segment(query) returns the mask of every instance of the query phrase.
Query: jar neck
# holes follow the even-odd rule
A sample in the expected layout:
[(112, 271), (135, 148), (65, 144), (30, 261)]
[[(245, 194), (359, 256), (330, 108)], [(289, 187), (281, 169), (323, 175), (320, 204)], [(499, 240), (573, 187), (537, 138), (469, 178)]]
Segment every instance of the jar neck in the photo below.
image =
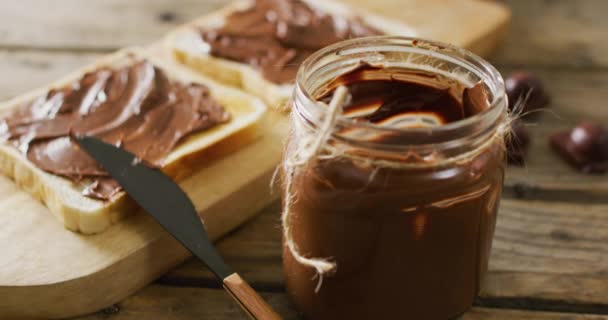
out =
[[(422, 161), (427, 157), (440, 154), (443, 159), (456, 158), (481, 148), (491, 140), (501, 135), (506, 128), (507, 116), (507, 102), (502, 78), (496, 69), (483, 59), (467, 51), (449, 45), (412, 38), (390, 37), (372, 37), (351, 40), (339, 43), (317, 52), (304, 62), (298, 74), (293, 98), (294, 104), (293, 113), (294, 131), (307, 131), (314, 135), (327, 112), (327, 108), (315, 99), (327, 86), (329, 82), (354, 69), (363, 62), (390, 68), (399, 68), (436, 74), (456, 81), (467, 87), (482, 83), (488, 95), (489, 107), (480, 113), (462, 120), (435, 127), (397, 128), (381, 126), (366, 122), (357, 122), (350, 118), (339, 115), (329, 143), (345, 150), (366, 151), (371, 154), (394, 159), (414, 154)], [(381, 136), (390, 136), (389, 142), (385, 139), (373, 139)]]

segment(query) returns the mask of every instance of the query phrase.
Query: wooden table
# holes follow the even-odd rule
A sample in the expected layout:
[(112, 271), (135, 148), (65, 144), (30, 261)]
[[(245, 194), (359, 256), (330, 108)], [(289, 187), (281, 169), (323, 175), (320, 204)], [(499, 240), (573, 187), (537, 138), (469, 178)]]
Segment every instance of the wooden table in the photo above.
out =
[[(535, 72), (544, 80), (553, 98), (552, 107), (532, 127), (533, 145), (527, 167), (509, 168), (488, 275), (476, 305), (463, 319), (547, 319), (575, 320), (608, 319), (608, 176), (587, 176), (576, 173), (555, 157), (547, 145), (547, 136), (556, 129), (571, 126), (583, 119), (594, 119), (608, 125), (608, 22), (604, 16), (608, 9), (608, 2), (603, 0), (574, 1), (570, 0), (537, 1), (510, 0), (506, 3), (513, 8), (514, 20), (508, 41), (492, 60), (505, 74), (515, 69), (523, 68)], [(224, 0), (184, 0), (174, 1), (152, 0), (63, 0), (59, 9), (55, 1), (19, 0), (0, 3), (0, 58), (0, 98), (5, 99), (31, 88), (50, 82), (55, 78), (121, 46), (147, 43), (174, 26), (225, 4)], [(192, 260), (165, 275), (159, 280), (121, 303), (80, 319), (245, 319), (245, 315), (217, 285), (201, 263)], [(291, 307), (284, 293), (282, 277), (278, 205), (272, 205), (255, 219), (218, 242), (219, 250), (230, 265), (252, 283), (286, 319), (298, 319), (297, 314)]]

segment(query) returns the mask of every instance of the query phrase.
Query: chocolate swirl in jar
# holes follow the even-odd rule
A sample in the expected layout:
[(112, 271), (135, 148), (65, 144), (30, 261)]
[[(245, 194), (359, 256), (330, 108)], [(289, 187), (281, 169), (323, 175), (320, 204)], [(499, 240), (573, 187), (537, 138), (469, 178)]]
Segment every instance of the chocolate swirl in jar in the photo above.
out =
[[(472, 305), (487, 267), (504, 175), (505, 153), (502, 126), (505, 120), (506, 102), (500, 77), (496, 71), (484, 80), (439, 71), (398, 62), (416, 60), (407, 54), (410, 47), (415, 54), (422, 52), (411, 39), (379, 38), (365, 42), (350, 42), (327, 49), (302, 70), (295, 96), (294, 132), (288, 144), (287, 158), (301, 147), (302, 137), (317, 134), (319, 107), (314, 101), (330, 102), (337, 86), (346, 86), (350, 94), (325, 149), (313, 160), (294, 172), (291, 178), (292, 197), (287, 223), (291, 233), (290, 238), (304, 257), (327, 259), (338, 267), (334, 274), (325, 274), (317, 292), (316, 270), (297, 261), (289, 248), (284, 246), (284, 265), (287, 291), (298, 308), (313, 319), (451, 319), (466, 311)], [(392, 63), (372, 65), (365, 63), (354, 65), (348, 53), (329, 63), (321, 58), (345, 51), (361, 55), (365, 48), (376, 61), (380, 51)], [(324, 81), (314, 70), (323, 70), (320, 74), (339, 74)], [(351, 65), (350, 70), (338, 69), (336, 65)], [(407, 52), (399, 56), (393, 53), (400, 50)]]
[(72, 139), (72, 135), (88, 135), (97, 137), (108, 143), (119, 146), (133, 153), (140, 159), (154, 166), (162, 166), (166, 157), (183, 139), (189, 135), (229, 121), (230, 115), (219, 103), (212, 98), (207, 87), (199, 84), (188, 84), (170, 80), (162, 70), (145, 60), (134, 62), (125, 67), (117, 68), (103, 67), (87, 73), (78, 80), (60, 88), (50, 90), (45, 94), (21, 106), (3, 118), (4, 126), (3, 137), (24, 153), (31, 162), (44, 171), (67, 178), (76, 183), (84, 184), (83, 194), (89, 197), (107, 201), (121, 190), (117, 183), (87, 154)]
[(235, 12), (227, 16), (222, 27), (215, 29), (203, 29), (201, 33), (203, 40), (211, 46), (211, 55), (251, 65), (260, 71), (266, 79), (277, 84), (286, 84), (294, 81), (298, 68), (302, 62), (314, 52), (324, 47), (345, 39), (383, 34), (381, 32), (368, 25), (358, 18), (347, 18), (336, 15), (331, 15), (320, 10), (312, 7), (302, 0), (255, 0), (250, 8)]
[(362, 63), (360, 66), (336, 79), (327, 85), (326, 89), (318, 94), (317, 100), (327, 103), (331, 101), (335, 88), (341, 85), (347, 86), (350, 96), (348, 101), (343, 107), (343, 115), (358, 122), (365, 122), (390, 128), (415, 128), (439, 126), (465, 119), (483, 111), (488, 108), (487, 94), (482, 82), (468, 88), (456, 81), (440, 75), (420, 71), (406, 70), (399, 68), (389, 68)]

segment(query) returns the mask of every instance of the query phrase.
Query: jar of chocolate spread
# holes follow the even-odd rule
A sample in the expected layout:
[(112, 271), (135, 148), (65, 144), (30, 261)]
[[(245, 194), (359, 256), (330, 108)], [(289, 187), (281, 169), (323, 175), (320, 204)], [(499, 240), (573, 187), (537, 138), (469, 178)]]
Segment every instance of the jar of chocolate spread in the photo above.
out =
[[(463, 313), (472, 305), (487, 267), (505, 169), (505, 149), (503, 136), (508, 126), (504, 85), (500, 74), (489, 63), (469, 52), (443, 44), (410, 38), (373, 37), (346, 41), (321, 50), (309, 58), (299, 70), (293, 101), (292, 126), (283, 164), (284, 198), (284, 267), (287, 291), (298, 309), (311, 319), (451, 319)], [(333, 119), (329, 109), (338, 86), (346, 87), (347, 93)]]

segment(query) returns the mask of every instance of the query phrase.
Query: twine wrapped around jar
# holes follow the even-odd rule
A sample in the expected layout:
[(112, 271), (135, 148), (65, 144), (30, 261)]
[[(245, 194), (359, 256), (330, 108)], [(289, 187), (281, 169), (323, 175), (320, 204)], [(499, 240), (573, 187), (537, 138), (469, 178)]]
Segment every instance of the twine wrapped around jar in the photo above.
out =
[(347, 87), (341, 86), (336, 89), (336, 91), (328, 107), (328, 111), (323, 120), (316, 136), (311, 135), (302, 141), (297, 152), (292, 153), (283, 161), (284, 182), (286, 190), (283, 201), (283, 209), (281, 219), (284, 239), (286, 245), (297, 262), (315, 269), (319, 280), (314, 292), (318, 292), (322, 284), (323, 276), (336, 272), (337, 265), (328, 258), (313, 258), (305, 257), (299, 250), (297, 245), (292, 239), (290, 226), (288, 222), (290, 214), (290, 208), (293, 202), (296, 201), (295, 196), (292, 190), (293, 185), (292, 181), (295, 174), (311, 160), (316, 157), (332, 133), (338, 116), (342, 112), (348, 93)]

